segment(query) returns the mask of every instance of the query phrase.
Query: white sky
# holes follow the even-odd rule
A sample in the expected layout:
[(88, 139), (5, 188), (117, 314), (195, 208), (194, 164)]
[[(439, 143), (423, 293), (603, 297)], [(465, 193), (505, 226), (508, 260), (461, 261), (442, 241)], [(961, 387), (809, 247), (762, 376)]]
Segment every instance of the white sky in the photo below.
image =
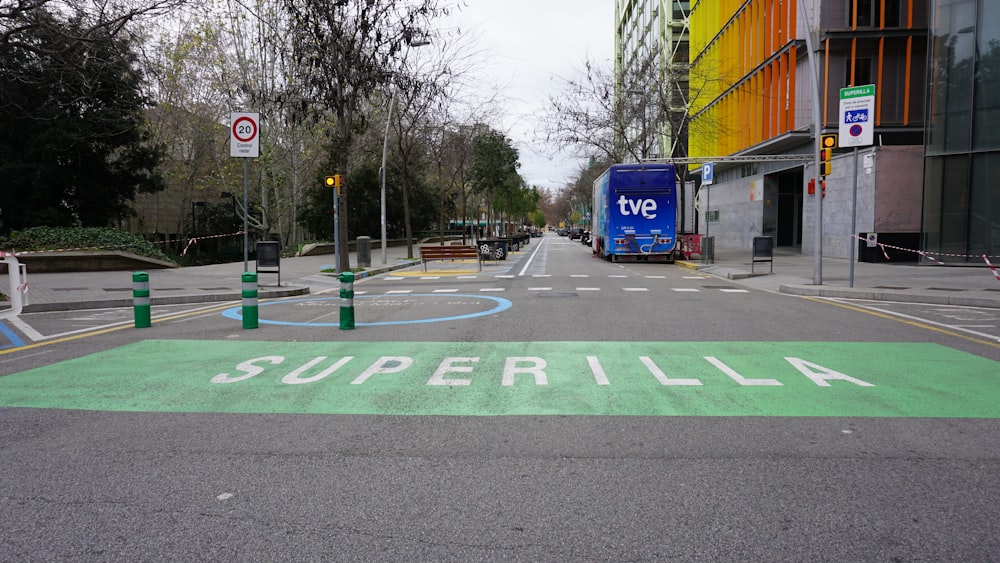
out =
[(457, 27), (477, 38), (477, 47), (488, 54), (487, 63), (475, 76), (489, 90), (504, 86), (505, 110), (502, 122), (490, 124), (509, 135), (519, 152), (521, 166), (519, 172), (528, 184), (559, 190), (570, 181), (581, 160), (565, 153), (557, 155), (551, 146), (544, 145), (539, 120), (548, 107), (548, 98), (561, 90), (552, 77), (573, 78), (579, 76), (587, 59), (609, 68), (613, 57), (614, 31), (614, 0), (466, 0), (466, 5), (441, 22), (445, 28)]

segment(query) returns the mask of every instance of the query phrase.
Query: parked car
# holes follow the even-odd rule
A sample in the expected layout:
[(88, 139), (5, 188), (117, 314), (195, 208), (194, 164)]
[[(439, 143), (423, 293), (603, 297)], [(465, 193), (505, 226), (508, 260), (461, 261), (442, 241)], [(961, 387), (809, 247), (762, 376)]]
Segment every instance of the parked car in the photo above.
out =
[(579, 239), (582, 235), (583, 231), (583, 228), (575, 227), (577, 228), (572, 228), (569, 234), (569, 236), (571, 240), (575, 240)]

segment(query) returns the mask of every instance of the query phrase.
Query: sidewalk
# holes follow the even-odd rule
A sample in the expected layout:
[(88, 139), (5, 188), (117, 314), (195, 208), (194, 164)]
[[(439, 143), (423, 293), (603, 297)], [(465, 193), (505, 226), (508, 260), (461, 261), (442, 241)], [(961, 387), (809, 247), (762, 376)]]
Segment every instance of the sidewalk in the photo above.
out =
[(824, 257), (820, 274), (821, 285), (814, 284), (816, 273), (815, 258), (811, 255), (801, 255), (797, 250), (777, 248), (773, 258), (773, 274), (769, 262), (752, 262), (750, 249), (743, 255), (731, 252), (718, 252), (713, 264), (706, 264), (701, 260), (677, 261), (680, 265), (755, 288), (796, 295), (863, 299), (885, 301), (898, 301), (933, 304), (1000, 308), (1000, 282), (986, 264), (953, 266), (909, 263), (854, 263), (853, 288), (851, 284), (851, 260)]
[[(845, 259), (823, 258), (820, 286), (814, 284), (814, 258), (789, 249), (778, 248), (772, 263), (751, 261), (751, 253), (718, 252), (713, 264), (706, 264), (701, 260), (679, 261), (675, 264), (753, 288), (796, 295), (834, 297), (1000, 308), (1000, 283), (987, 266), (954, 266), (876, 263), (855, 263), (854, 286), (850, 288), (850, 262)], [(32, 273), (28, 271), (25, 313), (34, 312), (132, 306), (132, 271), (113, 271), (74, 273)], [(243, 264), (236, 263), (169, 269), (148, 269), (152, 305), (240, 300)], [(335, 274), (323, 274), (323, 269), (333, 269), (335, 262), (332, 253), (318, 256), (282, 258), (280, 262), (280, 286), (277, 274), (259, 273), (259, 295), (260, 299), (336, 291), (340, 283)], [(388, 247), (383, 265), (379, 248), (371, 251), (371, 265), (356, 273), (356, 280), (419, 263), (406, 259), (406, 247)], [(10, 292), (7, 275), (0, 275), (0, 292)], [(542, 239), (534, 239), (524, 252), (532, 252)], [(357, 267), (357, 255), (351, 252), (350, 265)], [(507, 265), (520, 257), (516, 255), (499, 264)], [(484, 274), (489, 275), (488, 263), (484, 261)], [(254, 272), (255, 262), (249, 261), (249, 269)]]

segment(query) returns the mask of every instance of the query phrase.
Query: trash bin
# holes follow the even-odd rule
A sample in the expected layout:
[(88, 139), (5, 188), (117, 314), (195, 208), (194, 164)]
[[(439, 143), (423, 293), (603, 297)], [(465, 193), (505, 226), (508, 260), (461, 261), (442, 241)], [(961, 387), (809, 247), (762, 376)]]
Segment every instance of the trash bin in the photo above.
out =
[(366, 268), (371, 266), (371, 237), (365, 236), (359, 236), (356, 240), (356, 248), (357, 266), (359, 267)]
[(501, 260), (505, 260), (509, 251), (508, 239), (479, 239), (477, 244), (481, 256), (488, 259)]

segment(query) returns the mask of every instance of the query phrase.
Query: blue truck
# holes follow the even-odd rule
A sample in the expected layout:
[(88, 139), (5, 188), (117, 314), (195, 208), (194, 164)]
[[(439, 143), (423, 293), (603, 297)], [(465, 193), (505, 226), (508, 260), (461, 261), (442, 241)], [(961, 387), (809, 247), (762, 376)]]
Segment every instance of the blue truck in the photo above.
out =
[(614, 164), (598, 178), (593, 185), (591, 245), (596, 256), (615, 262), (638, 261), (673, 262), (676, 244), (677, 202), (676, 178), (674, 165), (669, 163)]

